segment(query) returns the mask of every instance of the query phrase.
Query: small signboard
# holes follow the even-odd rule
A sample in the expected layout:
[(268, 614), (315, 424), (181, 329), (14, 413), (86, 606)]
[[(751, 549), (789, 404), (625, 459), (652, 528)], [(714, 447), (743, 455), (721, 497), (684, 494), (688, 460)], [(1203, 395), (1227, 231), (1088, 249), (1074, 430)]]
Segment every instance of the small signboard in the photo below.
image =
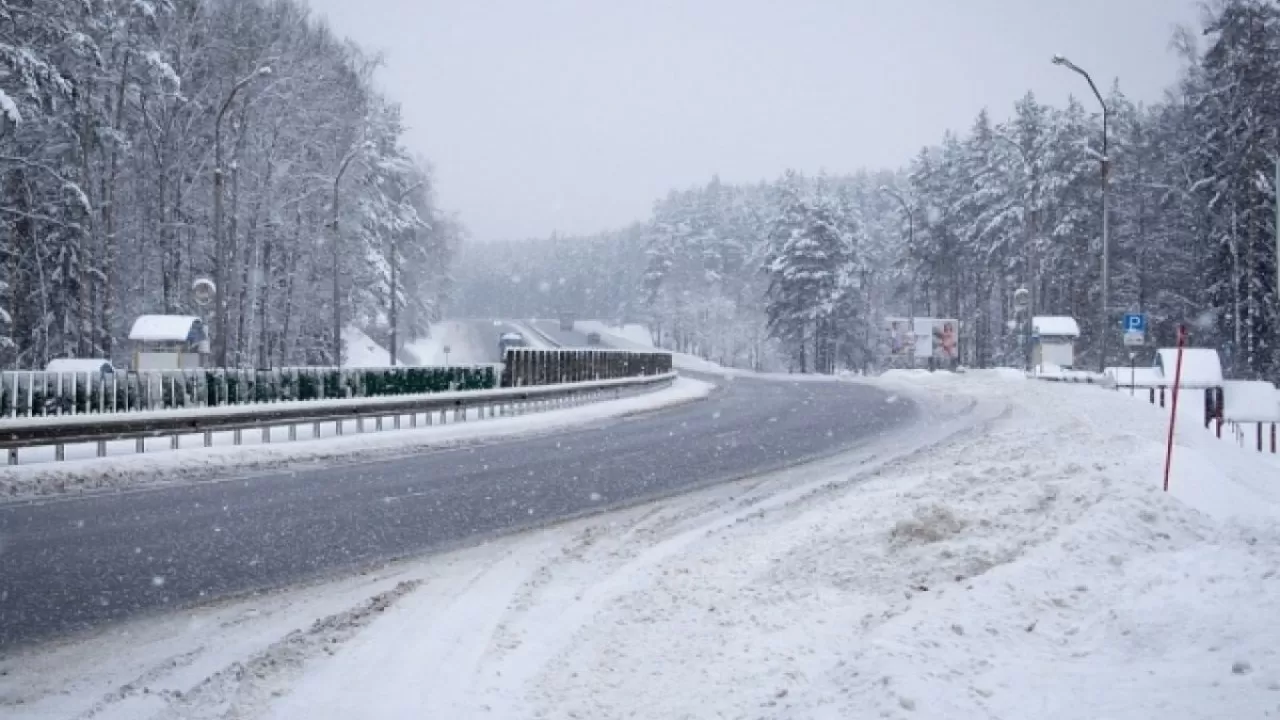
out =
[(1145, 335), (1147, 324), (1147, 319), (1145, 314), (1137, 313), (1129, 313), (1124, 316), (1122, 325), (1123, 329), (1123, 337), (1124, 345), (1128, 347), (1141, 346), (1145, 344)]

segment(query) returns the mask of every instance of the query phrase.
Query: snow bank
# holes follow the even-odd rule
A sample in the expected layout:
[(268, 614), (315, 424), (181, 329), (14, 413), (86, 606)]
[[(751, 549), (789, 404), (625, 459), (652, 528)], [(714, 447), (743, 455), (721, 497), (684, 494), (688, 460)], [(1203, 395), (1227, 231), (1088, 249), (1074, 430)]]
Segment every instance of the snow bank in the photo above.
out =
[[(1280, 524), (1280, 488), (1274, 466), (1215, 439), (1194, 422), (1180, 424), (1172, 495), (1160, 492), (1165, 410), (1098, 387), (1031, 382), (998, 372), (897, 376), (885, 385), (930, 399), (938, 414), (905, 433), (850, 455), (555, 527), (402, 567), (366, 590), (379, 604), (359, 600), (350, 583), (286, 595), (299, 611), (286, 615), (270, 597), (188, 613), (187, 624), (174, 619), (139, 621), (124, 634), (80, 647), (61, 645), (12, 659), (0, 675), (0, 689), (23, 700), (6, 707), (16, 719), (92, 711), (99, 717), (515, 717), (586, 718), (633, 717), (944, 718), (1261, 717), (1275, 709), (1280, 688)], [(274, 621), (246, 616), (266, 605)], [(334, 613), (313, 623), (322, 604)], [(257, 630), (250, 643), (240, 621)]]
[(390, 355), (387, 350), (379, 345), (360, 329), (349, 325), (343, 329), (342, 337), (344, 348), (344, 359), (343, 366), (351, 368), (378, 368), (390, 366)]

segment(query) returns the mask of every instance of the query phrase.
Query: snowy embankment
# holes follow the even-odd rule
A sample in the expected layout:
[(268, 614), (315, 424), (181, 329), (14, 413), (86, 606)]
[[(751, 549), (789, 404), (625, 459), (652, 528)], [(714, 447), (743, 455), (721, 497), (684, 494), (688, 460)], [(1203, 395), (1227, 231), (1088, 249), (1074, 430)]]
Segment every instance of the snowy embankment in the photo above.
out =
[(492, 361), (492, 352), (482, 338), (478, 337), (473, 324), (463, 321), (442, 321), (431, 325), (429, 336), (417, 339), (407, 344), (406, 348), (414, 357), (420, 365), (432, 366), (485, 364)]
[(1211, 718), (1263, 716), (1280, 705), (1280, 532), (1276, 465), (1209, 437), (1194, 421), (1181, 428), (1171, 495), (1160, 492), (1166, 414), (1129, 396), (1092, 387), (1042, 383), (996, 373), (900, 375), (883, 383), (939, 414), (884, 443), (811, 465), (504, 539), (348, 581), (130, 624), (88, 641), (37, 650), (6, 660), (0, 670), (0, 708), (15, 719), (93, 712), (96, 718), (683, 717)]
[[(537, 412), (519, 416), (479, 419), (479, 407), (467, 410), (471, 422), (443, 424), (409, 429), (405, 419), (401, 429), (357, 434), (356, 421), (344, 421), (344, 435), (334, 435), (334, 423), (322, 423), (323, 438), (287, 442), (287, 427), (271, 428), (272, 443), (263, 444), (261, 432), (243, 432), (243, 445), (200, 447), (200, 435), (185, 436), (183, 449), (96, 458), (82, 451), (83, 459), (0, 468), (0, 501), (38, 496), (136, 488), (151, 485), (198, 481), (251, 472), (259, 474), (285, 468), (291, 463), (331, 461), (356, 462), (491, 439), (549, 432), (593, 421), (667, 407), (707, 397), (714, 386), (691, 378), (677, 378), (671, 386), (613, 400), (602, 400), (575, 407)], [(459, 391), (471, 398), (500, 391)], [(387, 402), (400, 402), (403, 397), (390, 397)], [(434, 399), (445, 397), (441, 392), (428, 396)], [(157, 441), (167, 447), (167, 438)], [(335, 400), (333, 405), (352, 401)], [(52, 424), (61, 418), (48, 418)]]

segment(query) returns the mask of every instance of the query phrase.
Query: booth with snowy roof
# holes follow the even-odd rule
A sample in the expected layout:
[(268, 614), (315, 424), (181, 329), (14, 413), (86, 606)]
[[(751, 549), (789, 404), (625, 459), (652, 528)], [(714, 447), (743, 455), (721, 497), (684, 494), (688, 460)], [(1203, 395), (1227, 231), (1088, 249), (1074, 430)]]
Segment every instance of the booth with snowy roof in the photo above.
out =
[[(1180, 386), (1194, 389), (1222, 387), (1224, 380), (1220, 357), (1216, 349), (1209, 348), (1184, 348), (1180, 378)], [(1173, 383), (1177, 369), (1178, 348), (1161, 348), (1156, 351), (1154, 366), (1159, 369), (1169, 385)]]
[(1055, 366), (1063, 368), (1072, 368), (1074, 363), (1074, 343), (1080, 334), (1078, 323), (1072, 316), (1037, 316), (1032, 319), (1033, 365), (1040, 368)]
[(209, 352), (208, 341), (203, 321), (198, 316), (168, 315), (142, 315), (135, 320), (129, 335), (132, 345), (134, 370), (154, 370), (189, 369), (201, 367), (205, 356)]

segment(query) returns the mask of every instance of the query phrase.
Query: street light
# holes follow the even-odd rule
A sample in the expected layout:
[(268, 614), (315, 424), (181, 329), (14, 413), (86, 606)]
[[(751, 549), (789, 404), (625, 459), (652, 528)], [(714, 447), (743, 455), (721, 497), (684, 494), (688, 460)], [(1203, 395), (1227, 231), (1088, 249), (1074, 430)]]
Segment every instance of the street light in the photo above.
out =
[(340, 296), (340, 277), (341, 269), (339, 243), (339, 195), (340, 181), (351, 163), (361, 151), (369, 146), (368, 142), (357, 143), (351, 147), (341, 161), (333, 182), (332, 197), (332, 220), (330, 226), (332, 233), (332, 261), (333, 343), (333, 365), (340, 367), (342, 363), (342, 320)]
[(226, 298), (224, 293), (226, 266), (228, 262), (226, 244), (223, 238), (223, 189), (224, 179), (222, 155), (221, 126), (224, 115), (237, 93), (254, 79), (271, 75), (271, 67), (264, 65), (235, 83), (220, 106), (215, 122), (215, 156), (214, 179), (215, 190), (214, 207), (214, 232), (215, 254), (214, 282), (215, 290), (215, 337), (217, 345), (217, 364), (221, 367), (227, 367)]
[[(914, 248), (914, 210), (902, 195), (897, 191), (885, 185), (879, 186), (879, 191), (888, 195), (896, 200), (902, 207), (907, 216), (909, 225), (908, 240), (908, 252), (911, 253)], [(915, 279), (915, 267), (913, 262), (912, 269), (912, 280), (909, 299), (909, 314), (914, 317)]]
[[(397, 362), (398, 336), (398, 284), (397, 280), (398, 268), (398, 233), (392, 233), (391, 240), (390, 286), (390, 366), (396, 366)], [(400, 192), (397, 199), (397, 204), (402, 204), (405, 197), (418, 188), (424, 185), (426, 181), (419, 181)]]
[(1052, 59), (1053, 64), (1065, 67), (1085, 78), (1102, 108), (1103, 118), (1103, 142), (1101, 162), (1102, 202), (1102, 278), (1101, 294), (1102, 296), (1099, 335), (1099, 372), (1105, 372), (1107, 341), (1110, 331), (1108, 326), (1109, 278), (1109, 225), (1108, 198), (1109, 176), (1108, 135), (1109, 110), (1103, 98), (1089, 74), (1062, 55), (1054, 55)]

